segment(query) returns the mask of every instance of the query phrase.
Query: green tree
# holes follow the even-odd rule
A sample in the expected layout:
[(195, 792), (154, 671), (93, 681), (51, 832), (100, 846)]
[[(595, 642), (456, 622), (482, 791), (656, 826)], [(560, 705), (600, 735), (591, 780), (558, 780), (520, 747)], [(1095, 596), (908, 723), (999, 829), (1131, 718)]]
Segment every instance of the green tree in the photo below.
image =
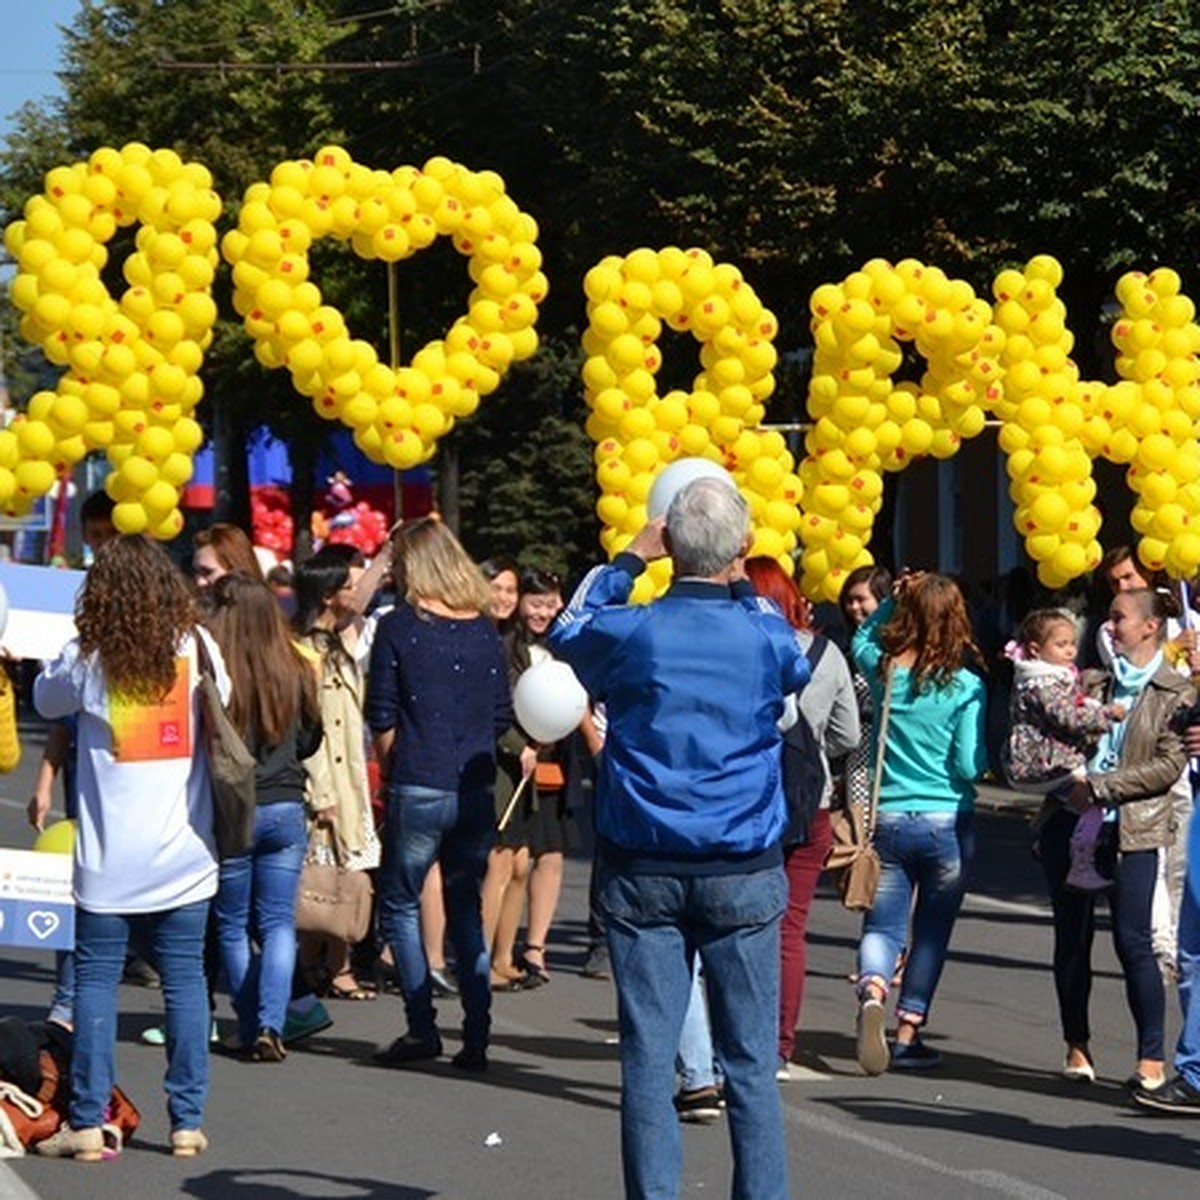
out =
[(544, 344), (537, 358), (514, 369), (504, 389), (483, 403), (476, 415), (454, 432), (463, 465), (461, 489), (462, 532), (466, 548), (479, 559), (501, 554), (515, 558), (524, 566), (537, 566), (573, 578), (597, 560), (599, 524), (595, 516), (591, 445), (582, 427), (585, 413), (578, 387), (579, 350), (570, 336)]

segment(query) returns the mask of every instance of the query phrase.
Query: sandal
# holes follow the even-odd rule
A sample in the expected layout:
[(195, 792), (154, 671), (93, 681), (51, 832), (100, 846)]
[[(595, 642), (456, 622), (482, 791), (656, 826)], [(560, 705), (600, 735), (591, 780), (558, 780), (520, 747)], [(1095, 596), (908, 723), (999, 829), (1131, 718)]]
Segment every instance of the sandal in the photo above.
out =
[(519, 964), (524, 973), (521, 986), (526, 990), (533, 990), (551, 982), (551, 978), (543, 963), (532, 962), (527, 956), (531, 951), (544, 957), (544, 947), (536, 945), (526, 945), (525, 953)]
[[(350, 1001), (374, 1001), (377, 997), (377, 992), (373, 989), (360, 984), (351, 971), (347, 970), (330, 977), (327, 981), (325, 995), (329, 998)], [(350, 983), (339, 983), (339, 979)]]

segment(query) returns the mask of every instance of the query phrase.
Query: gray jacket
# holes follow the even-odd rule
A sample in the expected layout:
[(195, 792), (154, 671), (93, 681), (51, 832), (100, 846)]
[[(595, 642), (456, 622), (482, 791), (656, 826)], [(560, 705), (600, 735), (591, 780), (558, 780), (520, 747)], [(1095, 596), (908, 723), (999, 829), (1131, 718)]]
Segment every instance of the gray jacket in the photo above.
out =
[[(799, 693), (799, 707), (822, 749), (822, 767), (825, 777), (825, 785), (820, 807), (829, 808), (833, 784), (828, 759), (843, 756), (859, 744), (861, 733), (858, 708), (849, 667), (843, 653), (831, 639), (827, 639), (827, 644), (813, 671), (811, 678)], [(807, 656), (814, 639), (811, 632), (799, 631), (796, 637)]]

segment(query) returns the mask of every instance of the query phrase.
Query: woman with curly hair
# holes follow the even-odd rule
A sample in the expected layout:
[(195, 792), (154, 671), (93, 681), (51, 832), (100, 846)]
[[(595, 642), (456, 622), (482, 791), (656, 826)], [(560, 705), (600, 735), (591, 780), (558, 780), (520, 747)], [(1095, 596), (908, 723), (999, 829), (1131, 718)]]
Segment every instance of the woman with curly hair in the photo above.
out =
[[(851, 652), (871, 687), (874, 712), (881, 714), (875, 738), (884, 737), (873, 839), (883, 867), (873, 908), (866, 914), (859, 948), (857, 1054), (861, 1069), (874, 1076), (888, 1069), (928, 1069), (940, 1065), (940, 1055), (921, 1040), (966, 885), (974, 850), (974, 782), (986, 769), (984, 681), (967, 666), (981, 662), (961, 592), (953, 580), (937, 574), (914, 573), (900, 576), (892, 598), (885, 600), (855, 634)], [(899, 953), (907, 942), (909, 950), (896, 1011), (897, 1032), (890, 1054), (885, 1035), (887, 994)]]
[(75, 850), (76, 956), (75, 1030), (68, 1123), (53, 1138), (38, 1144), (39, 1153), (96, 1162), (106, 1153), (105, 1113), (115, 1079), (116, 998), (132, 921), (139, 917), (149, 925), (165, 998), (168, 1060), (165, 1081), (173, 1154), (192, 1157), (208, 1145), (201, 1128), (208, 1085), (209, 1002), (203, 963), (205, 928), (218, 877), (209, 776), (200, 733), (198, 641), (204, 641), (220, 689), (229, 694), (220, 652), (200, 627), (188, 584), (159, 546), (140, 536), (119, 536), (100, 549), (77, 601), (77, 637), (34, 683), (37, 710), (51, 720), (78, 713), (78, 827)]
[(229, 716), (256, 757), (256, 808), (253, 843), (248, 853), (222, 860), (215, 911), (221, 954), (238, 1020), (240, 1045), (260, 1062), (280, 1062), (285, 1056), (282, 1034), (296, 960), (295, 901), (307, 845), (305, 760), (316, 752), (323, 736), (317, 697), (315, 661), (305, 657), (294, 642), (275, 597), (264, 583), (237, 572), (224, 575), (212, 589), (213, 608), (209, 626), (227, 662), (232, 685)]

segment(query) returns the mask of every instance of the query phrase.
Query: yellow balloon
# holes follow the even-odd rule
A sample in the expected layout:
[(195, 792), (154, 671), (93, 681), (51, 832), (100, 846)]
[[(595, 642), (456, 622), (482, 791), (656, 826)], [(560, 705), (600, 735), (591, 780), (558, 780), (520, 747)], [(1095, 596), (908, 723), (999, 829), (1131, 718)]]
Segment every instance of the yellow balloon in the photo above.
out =
[(67, 818), (53, 822), (40, 832), (33, 846), (34, 851), (44, 853), (73, 854), (76, 832), (76, 823), (74, 819)]

